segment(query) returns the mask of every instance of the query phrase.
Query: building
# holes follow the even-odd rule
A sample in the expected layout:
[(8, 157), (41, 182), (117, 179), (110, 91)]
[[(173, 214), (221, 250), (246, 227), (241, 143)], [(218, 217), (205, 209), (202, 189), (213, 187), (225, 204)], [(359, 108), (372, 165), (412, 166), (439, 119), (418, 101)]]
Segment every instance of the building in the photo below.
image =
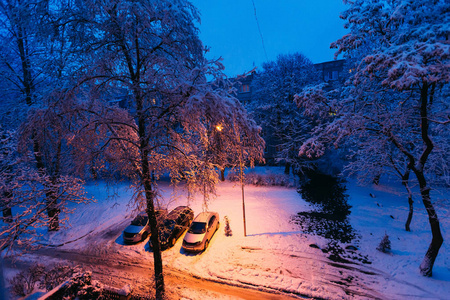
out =
[(342, 78), (342, 74), (344, 67), (345, 59), (340, 59), (342, 60), (336, 60), (324, 62), (322, 63), (314, 64), (314, 68), (321, 73), (321, 77), (324, 82), (335, 81), (341, 80)]
[(251, 101), (252, 93), (252, 82), (256, 73), (255, 71), (251, 71), (248, 75), (242, 75), (235, 78), (231, 79), (233, 83), (233, 87), (237, 90), (236, 91), (235, 95), (241, 103), (245, 105)]
[[(343, 74), (345, 59), (341, 59), (314, 64), (314, 66), (320, 73), (323, 82), (327, 82), (332, 83), (337, 81), (342, 82), (344, 78)], [(244, 105), (250, 102), (252, 97), (252, 82), (254, 78), (258, 74), (254, 71), (251, 71), (251, 74), (239, 76), (231, 80), (236, 82), (234, 85), (237, 91), (235, 95), (239, 100)]]

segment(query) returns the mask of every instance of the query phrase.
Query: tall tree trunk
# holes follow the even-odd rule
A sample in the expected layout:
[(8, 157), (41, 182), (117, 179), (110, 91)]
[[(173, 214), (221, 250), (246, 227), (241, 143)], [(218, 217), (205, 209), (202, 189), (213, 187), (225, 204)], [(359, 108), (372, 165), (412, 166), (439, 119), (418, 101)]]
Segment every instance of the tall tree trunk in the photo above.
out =
[(220, 179), (221, 181), (225, 181), (225, 167), (224, 167), (220, 169)]
[(60, 211), (58, 207), (58, 200), (56, 196), (57, 192), (53, 189), (58, 185), (57, 179), (60, 175), (60, 169), (61, 153), (62, 141), (59, 139), (56, 153), (56, 157), (54, 165), (54, 173), (51, 179), (51, 186), (49, 190), (46, 194), (47, 208), (47, 212), (49, 219), (49, 231), (55, 231), (59, 230), (59, 215)]
[(291, 164), (290, 162), (286, 162), (285, 165), (284, 174), (289, 175), (290, 173)]
[(9, 299), (8, 290), (6, 287), (6, 284), (4, 276), (4, 266), (3, 259), (0, 255), (0, 299)]
[(157, 300), (163, 299), (165, 294), (165, 289), (163, 271), (162, 257), (160, 244), (159, 239), (159, 230), (156, 216), (154, 203), (155, 197), (155, 191), (153, 191), (151, 181), (151, 173), (149, 169), (148, 152), (144, 149), (142, 157), (142, 163), (143, 179), (142, 177), (146, 197), (147, 211), (151, 232), (150, 242), (151, 242), (154, 260), (155, 283), (156, 295)]
[(422, 200), (428, 214), (428, 216), (432, 234), (432, 240), (427, 251), (425, 256), (420, 266), (420, 273), (424, 276), (428, 277), (432, 276), (432, 271), (435, 260), (438, 254), (440, 248), (443, 243), (443, 238), (441, 233), (439, 220), (433, 205), (431, 201), (430, 194), (430, 188), (426, 186), (426, 181), (423, 173), (419, 172), (415, 172), (418, 179), (421, 192)]
[(22, 66), (23, 79), (22, 81), (24, 88), (26, 104), (31, 106), (32, 102), (32, 93), (33, 87), (31, 71), (30, 62), (28, 56), (28, 52), (26, 48), (27, 44), (27, 40), (23, 29), (21, 25), (17, 25), (17, 43), (20, 57)]
[(409, 166), (402, 176), (402, 183), (405, 187), (408, 193), (408, 197), (409, 211), (407, 219), (405, 225), (405, 230), (409, 232), (410, 230), (410, 225), (412, 220), (413, 214), (413, 205), (412, 192), (408, 184), (409, 180), (410, 171)]
[(420, 127), (421, 137), (424, 145), (424, 149), (417, 162), (415, 158), (391, 133), (389, 137), (396, 147), (405, 154), (409, 161), (408, 168), (414, 172), (418, 180), (421, 194), (422, 200), (427, 212), (431, 229), (432, 236), (432, 240), (424, 258), (420, 266), (420, 273), (424, 276), (432, 276), (432, 269), (440, 248), (443, 242), (443, 238), (441, 232), (438, 217), (430, 197), (430, 189), (427, 185), (424, 173), (424, 168), (428, 158), (434, 147), (433, 143), (428, 133), (429, 128), (428, 113), (429, 97), (428, 90), (430, 87), (426, 81), (421, 87), (420, 104)]
[[(22, 82), (25, 95), (25, 101), (28, 106), (32, 105), (34, 87), (32, 75), (32, 68), (29, 55), (27, 34), (21, 24), (17, 24), (16, 31), (17, 29), (17, 45), (22, 67), (22, 75), (23, 77)], [(49, 218), (49, 225), (48, 229), (51, 231), (59, 230), (59, 211), (54, 194), (50, 189), (46, 194), (47, 214)], [(41, 174), (46, 174), (46, 168), (40, 152), (40, 146), (37, 140), (35, 139), (33, 134), (32, 140), (35, 159), (37, 168)]]
[(2, 212), (3, 216), (3, 222), (7, 223), (11, 223), (12, 221), (12, 209), (9, 207), (5, 207), (7, 208), (3, 208)]
[[(165, 288), (163, 272), (162, 256), (160, 244), (159, 239), (159, 230), (155, 210), (154, 201), (155, 197), (155, 193), (152, 188), (149, 176), (147, 179), (144, 179), (144, 186), (146, 198), (148, 219), (149, 221), (151, 231), (151, 235), (150, 239), (152, 247), (154, 261), (155, 283), (155, 287), (156, 293), (155, 297), (157, 300), (164, 299), (165, 292)], [(147, 163), (148, 167), (148, 161), (142, 163)]]
[(413, 214), (413, 201), (411, 193), (408, 197), (409, 211), (407, 219), (405, 223), (405, 230), (409, 232), (411, 231), (410, 229), (410, 225), (412, 220)]
[[(50, 184), (48, 186), (44, 186), (46, 198), (46, 203), (47, 215), (49, 219), (49, 223), (48, 228), (49, 231), (58, 231), (60, 227), (59, 226), (59, 215), (60, 211), (58, 207), (58, 203), (57, 194), (53, 189), (57, 185), (56, 181), (57, 175), (52, 176)], [(47, 173), (42, 157), (40, 153), (40, 147), (38, 142), (33, 138), (34, 157), (35, 156), (37, 168), (42, 175), (47, 175)], [(55, 172), (59, 172), (59, 170)]]
[(10, 191), (6, 191), (5, 193), (4, 191), (4, 203), (2, 203), (3, 208), (2, 209), (3, 218), (3, 222), (7, 223), (11, 223), (12, 221), (12, 210), (10, 206), (10, 200), (12, 197), (13, 196), (11, 192)]
[[(59, 210), (57, 207), (57, 200), (54, 191), (52, 190), (56, 179), (52, 177), (51, 181), (50, 186), (45, 186), (46, 192), (46, 197), (47, 215), (49, 219), (49, 223), (48, 230), (51, 231), (55, 231), (59, 230)], [(41, 175), (48, 175), (45, 167), (44, 161), (41, 154), (39, 142), (35, 139), (33, 134), (32, 140), (33, 144), (33, 150), (37, 168)]]
[(56, 194), (54, 190), (53, 189), (55, 185), (54, 184), (54, 180), (52, 180), (52, 186), (43, 188), (47, 189), (46, 194), (46, 203), (47, 215), (49, 219), (49, 223), (48, 228), (49, 231), (58, 231), (59, 229), (59, 211)]
[(152, 184), (153, 173), (149, 167), (149, 152), (147, 149), (148, 143), (147, 141), (145, 117), (142, 115), (143, 105), (139, 90), (135, 90), (135, 96), (138, 119), (138, 133), (140, 140), (141, 165), (142, 169), (142, 180), (145, 192), (147, 211), (151, 234), (150, 240), (152, 247), (154, 262), (155, 289), (156, 293), (155, 297), (157, 300), (161, 300), (165, 298), (165, 288), (163, 270), (162, 257), (159, 236), (159, 230), (156, 217), (154, 201), (156, 193), (153, 191)]
[[(148, 138), (146, 132), (146, 118), (143, 106), (143, 102), (142, 91), (140, 87), (140, 68), (141, 64), (139, 44), (139, 40), (136, 36), (136, 70), (133, 66), (133, 60), (124, 41), (119, 36), (119, 44), (127, 65), (130, 78), (133, 84), (132, 88), (135, 101), (138, 127), (139, 145), (139, 149), (141, 156), (141, 168), (142, 166), (141, 180), (143, 183), (146, 199), (147, 211), (150, 227), (151, 234), (150, 241), (152, 245), (154, 264), (156, 299), (161, 300), (165, 298), (165, 289), (161, 249), (159, 239), (159, 230), (156, 217), (154, 201), (156, 194), (152, 187), (153, 172), (150, 170), (149, 161)], [(114, 20), (116, 18), (111, 15)]]
[(441, 232), (438, 218), (430, 197), (430, 189), (427, 185), (423, 170), (428, 157), (432, 151), (434, 146), (428, 134), (429, 127), (428, 116), (428, 101), (429, 93), (428, 95), (429, 84), (426, 81), (421, 88), (420, 109), (421, 125), (420, 127), (422, 139), (425, 145), (425, 148), (417, 164), (412, 165), (412, 169), (417, 177), (419, 183), (422, 200), (428, 214), (432, 235), (432, 240), (424, 258), (420, 266), (420, 271), (423, 276), (432, 276), (432, 269), (440, 248), (443, 242), (443, 238)]
[(51, 200), (51, 196), (47, 196), (47, 213), (49, 220), (48, 230), (51, 231), (57, 231), (60, 229), (59, 224), (59, 214), (60, 212), (56, 205), (55, 200)]

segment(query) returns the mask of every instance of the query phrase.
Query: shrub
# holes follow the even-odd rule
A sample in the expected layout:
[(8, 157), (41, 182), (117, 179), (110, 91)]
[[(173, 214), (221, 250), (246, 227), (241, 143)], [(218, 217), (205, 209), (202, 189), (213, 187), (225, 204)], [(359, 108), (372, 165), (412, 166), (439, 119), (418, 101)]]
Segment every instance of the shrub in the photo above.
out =
[(99, 283), (91, 280), (91, 272), (87, 272), (83, 273), (80, 272), (73, 275), (73, 277), (69, 279), (67, 285), (64, 286), (65, 290), (64, 295), (64, 299), (81, 299), (79, 300), (106, 299), (103, 295), (103, 286)]
[(376, 249), (384, 253), (386, 253), (390, 252), (391, 248), (391, 241), (389, 240), (389, 236), (386, 234), (385, 234), (380, 243)]
[(224, 226), (225, 236), (232, 236), (232, 231), (230, 227), (229, 220), (227, 216), (224, 217), (225, 223), (225, 228)]
[(22, 271), (15, 276), (10, 280), (11, 286), (11, 295), (23, 297), (32, 293), (35, 288), (37, 283), (42, 280), (45, 271), (45, 267), (41, 264), (35, 263), (29, 269)]
[(59, 264), (57, 264), (43, 275), (43, 280), (40, 285), (40, 288), (46, 289), (47, 291), (51, 290), (62, 283), (73, 275), (77, 270), (77, 268), (75, 268), (65, 265)]
[(11, 295), (23, 297), (32, 293), (36, 287), (49, 291), (63, 282), (72, 276), (77, 269), (66, 265), (58, 264), (48, 269), (47, 269), (41, 264), (36, 263), (26, 270), (19, 273), (10, 280), (11, 286)]
[[(245, 184), (251, 184), (257, 186), (282, 186), (291, 187), (294, 185), (290, 181), (288, 176), (284, 174), (267, 174), (249, 173), (245, 174), (244, 181)], [(240, 182), (240, 177), (238, 172), (230, 172), (228, 176), (228, 180), (232, 182)]]

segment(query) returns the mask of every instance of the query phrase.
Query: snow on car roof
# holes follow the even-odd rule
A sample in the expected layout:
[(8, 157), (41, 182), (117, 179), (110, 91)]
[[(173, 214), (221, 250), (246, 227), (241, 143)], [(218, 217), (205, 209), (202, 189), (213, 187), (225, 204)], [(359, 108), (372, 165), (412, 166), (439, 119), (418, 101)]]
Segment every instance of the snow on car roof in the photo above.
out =
[(194, 222), (206, 222), (211, 214), (214, 214), (211, 212), (200, 212), (202, 213), (198, 214), (194, 220)]

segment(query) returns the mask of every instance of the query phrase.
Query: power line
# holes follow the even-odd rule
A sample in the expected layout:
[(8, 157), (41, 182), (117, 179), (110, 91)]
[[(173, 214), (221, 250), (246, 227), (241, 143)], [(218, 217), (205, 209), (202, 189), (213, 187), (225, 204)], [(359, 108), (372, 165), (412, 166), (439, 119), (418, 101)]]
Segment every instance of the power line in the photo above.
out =
[(259, 33), (261, 38), (262, 44), (266, 59), (268, 62), (268, 58), (267, 54), (263, 37), (262, 33), (257, 16), (256, 8), (254, 0), (252, 0), (252, 4), (253, 4), (255, 18), (257, 25)]

